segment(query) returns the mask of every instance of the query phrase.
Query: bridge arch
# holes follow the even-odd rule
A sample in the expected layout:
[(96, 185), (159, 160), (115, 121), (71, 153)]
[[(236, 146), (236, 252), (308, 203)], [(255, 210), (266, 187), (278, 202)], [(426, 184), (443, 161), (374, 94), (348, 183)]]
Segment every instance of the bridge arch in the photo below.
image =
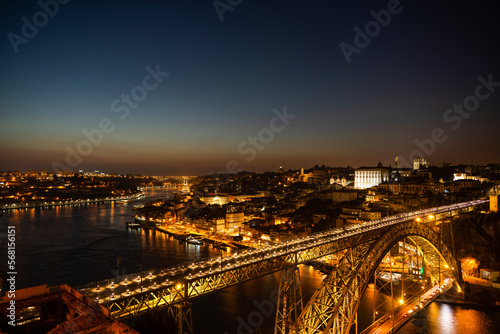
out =
[(370, 281), (385, 254), (399, 241), (406, 237), (411, 238), (418, 246), (424, 257), (424, 261), (433, 262), (443, 263), (448, 272), (456, 281), (461, 282), (460, 268), (452, 254), (437, 233), (425, 225), (414, 221), (408, 221), (390, 227), (381, 231), (376, 240), (369, 243), (364, 243), (348, 249), (343, 250), (338, 253), (338, 263), (334, 270), (325, 278), (322, 284), (305, 307), (299, 318), (297, 325), (297, 333), (335, 333), (348, 334), (355, 317), (361, 299)]

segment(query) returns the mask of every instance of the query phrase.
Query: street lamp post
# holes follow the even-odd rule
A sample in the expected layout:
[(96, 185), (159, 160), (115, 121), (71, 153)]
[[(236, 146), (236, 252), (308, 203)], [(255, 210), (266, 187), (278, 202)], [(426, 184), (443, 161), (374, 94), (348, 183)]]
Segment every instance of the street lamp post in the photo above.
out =
[(223, 254), (223, 250), (221, 245), (220, 252), (220, 270), (222, 273), (222, 266)]
[(139, 264), (140, 270), (140, 278), (141, 290), (141, 294), (143, 291), (143, 268), (141, 264)]

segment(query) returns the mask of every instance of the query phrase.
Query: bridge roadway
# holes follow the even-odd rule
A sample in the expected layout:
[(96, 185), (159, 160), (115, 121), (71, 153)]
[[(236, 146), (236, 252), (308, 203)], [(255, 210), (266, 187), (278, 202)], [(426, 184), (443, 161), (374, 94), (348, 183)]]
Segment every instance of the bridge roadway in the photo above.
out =
[(114, 279), (91, 283), (83, 287), (76, 287), (79, 291), (109, 308), (113, 317), (117, 318), (133, 316), (151, 309), (179, 304), (204, 294), (278, 271), (352, 247), (375, 240), (390, 226), (419, 218), (418, 222), (429, 222), (453, 216), (464, 210), (471, 210), (474, 206), (488, 202), (488, 200), (476, 200), (461, 203), (399, 214), (372, 221), (362, 225), (356, 225), (341, 229), (334, 229), (300, 238), (261, 249), (247, 250), (224, 257), (217, 257), (168, 269), (145, 271), (142, 275), (138, 274), (120, 277), (117, 283)]
[(395, 308), (394, 313), (389, 313), (374, 322), (367, 328), (358, 334), (384, 334), (393, 333), (402, 327), (422, 309), (435, 300), (439, 295), (452, 287), (454, 282), (452, 278), (447, 278), (441, 286), (437, 284), (428, 288), (412, 298), (406, 301), (405, 304)]

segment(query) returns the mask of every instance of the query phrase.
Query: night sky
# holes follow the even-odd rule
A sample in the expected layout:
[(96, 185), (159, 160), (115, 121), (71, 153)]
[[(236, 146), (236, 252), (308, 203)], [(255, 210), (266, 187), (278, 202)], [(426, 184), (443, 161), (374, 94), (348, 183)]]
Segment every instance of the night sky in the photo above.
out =
[(0, 21), (2, 39), (0, 45), (0, 170), (44, 170), (65, 169), (150, 174), (203, 174), (234, 170), (275, 171), (282, 165), (285, 170), (324, 164), (332, 166), (394, 165), (394, 156), (399, 153), (401, 163), (423, 154), (436, 166), (444, 162), (475, 164), (500, 163), (500, 60), (498, 11), (492, 1), (457, 2), (413, 1), (229, 1), (69, 1), (41, 0), (42, 5), (34, 1), (2, 1)]

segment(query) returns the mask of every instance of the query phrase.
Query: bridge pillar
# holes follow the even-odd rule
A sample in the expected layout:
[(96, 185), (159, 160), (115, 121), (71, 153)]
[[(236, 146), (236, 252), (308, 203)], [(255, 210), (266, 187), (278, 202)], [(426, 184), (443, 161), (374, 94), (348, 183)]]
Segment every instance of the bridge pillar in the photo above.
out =
[(282, 271), (281, 276), (277, 305), (277, 309), (274, 334), (284, 334), (295, 333), (297, 320), (303, 308), (302, 294), (299, 271), (297, 265)]
[(187, 302), (181, 302), (183, 303), (176, 304), (170, 307), (169, 307), (168, 311), (169, 315), (175, 319), (178, 329), (177, 334), (193, 334), (192, 316), (191, 307), (191, 303)]

